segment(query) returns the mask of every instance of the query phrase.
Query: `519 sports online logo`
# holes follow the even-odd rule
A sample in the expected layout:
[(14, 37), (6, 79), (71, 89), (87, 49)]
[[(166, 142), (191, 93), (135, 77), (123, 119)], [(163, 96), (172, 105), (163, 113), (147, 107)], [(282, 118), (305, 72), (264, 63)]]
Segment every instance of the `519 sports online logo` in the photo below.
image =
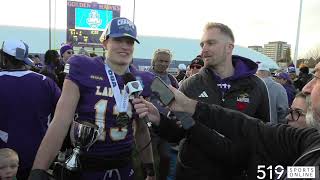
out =
[(257, 168), (257, 179), (268, 179), (272, 180), (283, 179), (319, 179), (319, 167), (317, 166), (290, 166), (284, 167), (280, 165), (274, 166), (258, 165)]

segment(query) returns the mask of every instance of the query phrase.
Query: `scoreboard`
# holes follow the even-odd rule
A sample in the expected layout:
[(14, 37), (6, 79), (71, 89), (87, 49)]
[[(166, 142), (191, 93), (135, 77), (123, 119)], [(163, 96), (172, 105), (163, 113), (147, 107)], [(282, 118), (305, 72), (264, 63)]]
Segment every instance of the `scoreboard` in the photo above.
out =
[(90, 3), (86, 2), (67, 1), (67, 38), (66, 42), (74, 46), (91, 47), (101, 47), (102, 45), (99, 39), (101, 35), (106, 28), (107, 24), (114, 18), (120, 16), (120, 6), (116, 5), (99, 4), (95, 2)]

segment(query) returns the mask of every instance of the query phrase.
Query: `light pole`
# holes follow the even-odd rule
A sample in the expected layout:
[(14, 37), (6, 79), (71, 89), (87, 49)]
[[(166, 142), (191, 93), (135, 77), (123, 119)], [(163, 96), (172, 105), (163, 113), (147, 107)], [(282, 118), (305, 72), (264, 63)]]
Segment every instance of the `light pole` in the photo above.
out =
[(135, 0), (133, 0), (133, 4), (134, 2), (133, 7), (133, 24), (135, 20), (135, 4), (136, 6)]
[(294, 55), (293, 62), (296, 68), (297, 65), (298, 51), (299, 42), (300, 30), (301, 18), (302, 10), (302, 6), (303, 0), (300, 0), (300, 6), (299, 11), (298, 24), (296, 38), (295, 51)]
[(51, 49), (51, 0), (49, 0), (49, 49)]

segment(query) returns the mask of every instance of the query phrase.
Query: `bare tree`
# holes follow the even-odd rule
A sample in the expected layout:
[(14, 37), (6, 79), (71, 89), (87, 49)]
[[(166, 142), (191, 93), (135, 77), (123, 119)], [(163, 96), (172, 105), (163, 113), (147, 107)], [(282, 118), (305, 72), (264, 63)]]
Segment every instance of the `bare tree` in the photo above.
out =
[(310, 49), (306, 54), (304, 58), (306, 59), (310, 59), (311, 58), (315, 60), (319, 59), (320, 57), (320, 47), (315, 47), (317, 48)]

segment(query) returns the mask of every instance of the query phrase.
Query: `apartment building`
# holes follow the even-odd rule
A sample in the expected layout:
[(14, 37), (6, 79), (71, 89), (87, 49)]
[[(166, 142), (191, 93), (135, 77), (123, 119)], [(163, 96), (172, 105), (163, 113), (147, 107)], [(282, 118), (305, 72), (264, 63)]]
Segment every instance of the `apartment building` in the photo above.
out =
[(269, 44), (264, 44), (263, 52), (264, 54), (272, 59), (277, 62), (281, 59), (285, 58), (287, 50), (291, 48), (291, 45), (286, 42), (280, 41), (274, 41), (272, 42), (267, 43)]

